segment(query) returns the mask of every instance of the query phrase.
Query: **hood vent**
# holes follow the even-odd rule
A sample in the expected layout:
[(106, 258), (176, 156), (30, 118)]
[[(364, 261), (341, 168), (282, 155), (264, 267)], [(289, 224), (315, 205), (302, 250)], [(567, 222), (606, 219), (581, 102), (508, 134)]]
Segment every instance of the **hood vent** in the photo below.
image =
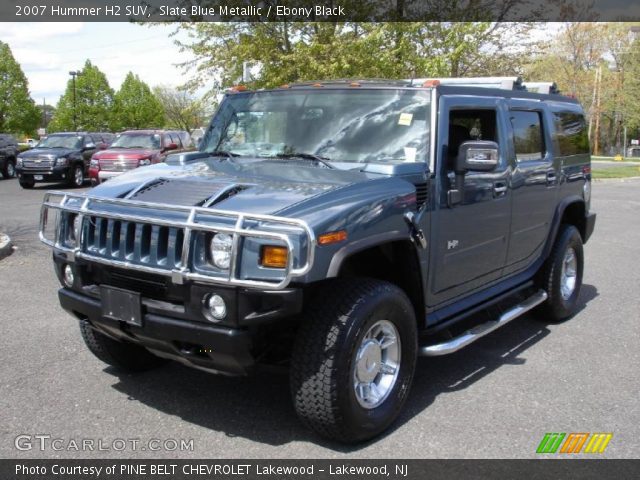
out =
[(428, 195), (428, 186), (426, 182), (422, 182), (424, 183), (419, 183), (415, 185), (416, 190), (416, 194), (417, 208), (419, 210), (426, 203)]
[(204, 206), (206, 207), (230, 197), (247, 187), (240, 185), (225, 183), (218, 183), (207, 181), (159, 178), (145, 184), (141, 188), (134, 190), (128, 194), (126, 198), (136, 200), (153, 203), (171, 203), (176, 205), (195, 206)]

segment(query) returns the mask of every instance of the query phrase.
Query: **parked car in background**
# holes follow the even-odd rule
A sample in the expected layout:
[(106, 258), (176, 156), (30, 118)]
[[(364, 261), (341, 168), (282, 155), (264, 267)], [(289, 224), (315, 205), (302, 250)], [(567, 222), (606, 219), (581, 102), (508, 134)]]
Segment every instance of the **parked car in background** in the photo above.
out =
[(84, 184), (88, 170), (91, 157), (97, 150), (107, 148), (111, 141), (113, 134), (106, 132), (66, 132), (50, 134), (42, 138), (35, 148), (19, 154), (16, 163), (16, 171), (18, 175), (20, 184), (24, 188), (31, 188), (38, 182), (64, 181), (71, 186), (80, 187)]
[(11, 178), (15, 176), (15, 168), (17, 156), (19, 151), (18, 147), (18, 143), (14, 137), (8, 134), (0, 134), (0, 172), (4, 178)]
[(192, 143), (189, 134), (185, 131), (143, 130), (130, 130), (117, 134), (109, 149), (97, 152), (91, 157), (89, 175), (93, 186), (121, 174), (126, 171), (142, 166), (163, 162), (168, 154), (193, 149)]

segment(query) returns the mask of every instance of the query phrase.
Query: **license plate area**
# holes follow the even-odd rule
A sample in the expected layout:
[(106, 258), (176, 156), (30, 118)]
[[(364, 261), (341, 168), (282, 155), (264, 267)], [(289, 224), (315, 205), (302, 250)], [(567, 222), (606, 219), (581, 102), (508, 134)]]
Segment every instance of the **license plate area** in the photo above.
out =
[(41, 175), (34, 175), (34, 179), (39, 181), (43, 180), (43, 176)]
[(105, 286), (101, 286), (100, 289), (102, 309), (102, 315), (107, 318), (138, 326), (142, 326), (142, 316), (141, 297), (139, 293), (126, 290), (114, 287)]

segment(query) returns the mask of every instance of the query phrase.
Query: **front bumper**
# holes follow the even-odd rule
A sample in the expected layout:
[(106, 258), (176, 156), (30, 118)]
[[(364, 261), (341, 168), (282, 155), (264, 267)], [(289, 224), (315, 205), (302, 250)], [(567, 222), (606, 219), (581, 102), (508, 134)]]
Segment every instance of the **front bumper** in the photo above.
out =
[[(73, 288), (63, 288), (59, 290), (59, 297), (62, 307), (77, 318), (88, 320), (95, 329), (114, 338), (139, 344), (159, 355), (170, 358), (193, 367), (237, 375), (248, 374), (265, 346), (265, 332), (285, 328), (286, 322), (302, 311), (303, 293), (302, 289), (289, 289), (273, 291), (224, 286), (205, 285), (193, 282), (177, 286), (160, 277), (141, 275), (119, 269), (106, 268), (80, 262), (72, 264), (76, 279)], [(103, 316), (100, 288), (97, 284), (123, 289), (141, 294), (142, 322), (139, 326)], [(221, 321), (215, 324), (207, 318), (202, 299), (215, 292), (225, 300), (228, 315)], [(62, 281), (62, 272), (67, 260), (62, 257), (54, 255), (56, 275)]]
[(43, 178), (37, 181), (51, 182), (67, 180), (70, 176), (70, 170), (68, 166), (59, 166), (61, 167), (45, 168), (47, 169), (41, 168), (40, 169), (34, 168), (29, 168), (27, 169), (23, 167), (16, 168), (16, 172), (19, 178), (29, 178), (39, 176)]
[(143, 326), (139, 327), (107, 318), (102, 315), (100, 300), (83, 295), (63, 287), (59, 292), (59, 299), (63, 308), (78, 318), (88, 320), (92, 326), (100, 332), (118, 340), (127, 341), (144, 346), (159, 355), (176, 360), (194, 367), (237, 375), (247, 374), (255, 363), (252, 351), (252, 338), (247, 330), (199, 324), (156, 314), (146, 313), (143, 317)]

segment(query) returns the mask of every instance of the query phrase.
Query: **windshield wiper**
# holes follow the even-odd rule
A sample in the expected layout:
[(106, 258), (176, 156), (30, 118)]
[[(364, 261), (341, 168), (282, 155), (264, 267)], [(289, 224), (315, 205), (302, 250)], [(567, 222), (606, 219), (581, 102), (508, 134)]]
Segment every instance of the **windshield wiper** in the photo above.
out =
[(300, 159), (314, 161), (325, 166), (327, 168), (334, 169), (332, 168), (336, 168), (328, 162), (332, 159), (314, 154), (303, 152), (294, 152), (290, 153), (282, 153), (272, 156), (272, 158), (298, 158)]
[(226, 157), (231, 160), (235, 157), (239, 157), (242, 155), (226, 150), (215, 150), (211, 152), (207, 152), (210, 156), (215, 157)]

